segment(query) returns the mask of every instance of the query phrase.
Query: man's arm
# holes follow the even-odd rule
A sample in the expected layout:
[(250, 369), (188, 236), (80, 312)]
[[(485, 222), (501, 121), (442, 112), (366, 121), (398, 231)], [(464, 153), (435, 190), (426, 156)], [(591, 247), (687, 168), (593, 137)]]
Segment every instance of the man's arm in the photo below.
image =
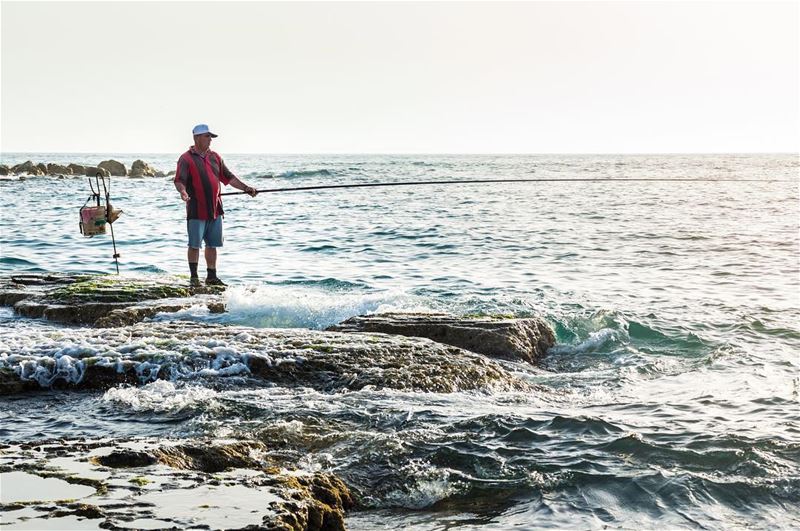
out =
[(240, 180), (235, 176), (231, 178), (229, 184), (235, 188), (243, 191), (254, 198), (258, 193), (256, 189), (247, 185)]
[(183, 201), (186, 202), (190, 199), (186, 187), (186, 183), (188, 179), (188, 163), (181, 158), (178, 162), (174, 183), (176, 189), (179, 193)]
[(220, 158), (221, 164), (221, 172), (223, 177), (222, 181), (226, 184), (229, 184), (235, 188), (243, 191), (254, 198), (257, 195), (258, 191), (254, 188), (247, 185), (243, 182), (230, 171), (222, 160)]

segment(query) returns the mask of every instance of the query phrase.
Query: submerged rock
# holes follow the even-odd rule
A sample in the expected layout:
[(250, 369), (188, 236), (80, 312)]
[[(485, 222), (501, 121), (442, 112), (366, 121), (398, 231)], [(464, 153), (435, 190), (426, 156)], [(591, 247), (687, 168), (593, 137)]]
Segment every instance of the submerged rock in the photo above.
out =
[[(451, 392), (472, 390), (531, 391), (531, 386), (490, 359), (461, 349), (433, 342), (427, 339), (379, 334), (326, 332), (300, 329), (258, 329), (188, 322), (150, 322), (122, 328), (71, 331), (31, 333), (23, 339), (11, 335), (0, 348), (0, 368), (13, 370), (20, 380), (37, 382), (40, 386), (88, 389), (104, 389), (121, 383), (142, 384), (161, 379), (174, 380), (211, 379), (236, 385), (264, 384), (290, 387), (303, 386), (326, 392), (361, 389), (368, 387), (427, 392)], [(0, 395), (15, 392), (16, 386), (0, 387)]]
[[(45, 319), (61, 323), (108, 327), (129, 325), (154, 316), (160, 312), (175, 312), (202, 301), (191, 297), (197, 295), (212, 295), (222, 293), (225, 289), (217, 287), (189, 287), (183, 279), (172, 277), (127, 277), (108, 275), (23, 274), (0, 279), (0, 305), (13, 306), (15, 312), (25, 317)], [(219, 311), (219, 301), (212, 299), (205, 302), (213, 304), (215, 311)]]
[(444, 314), (387, 313), (353, 317), (339, 324), (328, 328), (328, 330), (346, 332), (375, 332), (413, 337), (423, 337), (441, 343), (458, 347), (494, 358), (525, 361), (534, 364), (545, 355), (546, 351), (555, 344), (555, 333), (542, 318), (526, 318), (516, 319), (503, 316), (493, 317), (456, 317)]
[(22, 392), (36, 390), (42, 388), (34, 381), (21, 379), (19, 375), (14, 370), (6, 368), (0, 368), (0, 395), (6, 395), (22, 393)]

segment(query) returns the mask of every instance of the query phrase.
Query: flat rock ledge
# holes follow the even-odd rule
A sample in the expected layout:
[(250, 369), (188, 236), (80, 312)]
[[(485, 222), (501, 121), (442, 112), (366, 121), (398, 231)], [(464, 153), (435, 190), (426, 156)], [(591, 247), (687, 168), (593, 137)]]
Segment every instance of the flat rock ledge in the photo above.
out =
[[(6, 524), (37, 523), (53, 530), (70, 518), (84, 518), (104, 529), (145, 528), (149, 529), (212, 528), (297, 531), (344, 531), (345, 513), (356, 505), (351, 492), (341, 479), (330, 473), (298, 470), (293, 464), (261, 442), (249, 440), (220, 441), (201, 439), (175, 441), (75, 441), (63, 440), (5, 446), (0, 451), (0, 473), (17, 473), (18, 481), (36, 482), (46, 478), (62, 481), (63, 501), (33, 498), (0, 505)], [(170, 498), (195, 500), (195, 508), (182, 510), (170, 506)], [(237, 515), (235, 525), (226, 518), (225, 513)]]
[(225, 288), (213, 287), (189, 287), (188, 280), (179, 277), (163, 276), (133, 277), (109, 275), (19, 274), (0, 278), (0, 305), (13, 307), (14, 312), (28, 318), (40, 318), (64, 324), (103, 327), (113, 327), (129, 325), (151, 317), (161, 312), (175, 312), (201, 302), (196, 296), (206, 296), (203, 300), (212, 312), (218, 312), (223, 306), (219, 297)]
[(159, 380), (184, 381), (203, 380), (209, 385), (307, 387), (323, 392), (355, 391), (367, 388), (423, 392), (496, 391), (532, 391), (532, 386), (496, 362), (483, 356), (426, 339), (382, 334), (329, 332), (299, 329), (261, 329), (177, 321), (173, 322), (149, 322), (121, 328), (31, 331), (23, 340), (12, 335), (0, 348), (0, 395), (40, 388), (105, 389), (122, 384), (142, 385)]
[(493, 358), (527, 362), (535, 365), (555, 343), (555, 334), (551, 327), (541, 318), (510, 318), (503, 316), (459, 317), (443, 314), (384, 313), (354, 317), (327, 329), (328, 331), (380, 333), (427, 338), (440, 343), (457, 347)]

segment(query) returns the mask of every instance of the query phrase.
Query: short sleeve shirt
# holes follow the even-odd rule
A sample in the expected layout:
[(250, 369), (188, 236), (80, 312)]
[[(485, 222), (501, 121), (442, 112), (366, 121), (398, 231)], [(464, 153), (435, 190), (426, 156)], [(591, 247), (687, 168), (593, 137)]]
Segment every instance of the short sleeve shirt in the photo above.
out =
[(178, 161), (174, 181), (183, 183), (189, 196), (186, 206), (188, 219), (212, 220), (224, 214), (220, 192), (220, 183), (226, 185), (235, 177), (217, 153), (210, 150), (203, 155), (197, 152), (192, 145), (188, 151), (182, 154)]

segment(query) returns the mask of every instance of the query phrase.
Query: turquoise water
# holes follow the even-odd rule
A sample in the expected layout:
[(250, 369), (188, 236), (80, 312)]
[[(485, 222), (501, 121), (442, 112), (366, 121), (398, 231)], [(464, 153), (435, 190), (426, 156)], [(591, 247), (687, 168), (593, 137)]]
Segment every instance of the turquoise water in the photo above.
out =
[[(488, 312), (544, 316), (557, 331), (559, 341), (540, 370), (519, 368), (520, 375), (540, 386), (541, 394), (423, 394), (363, 391), (329, 397), (304, 390), (219, 390), (200, 388), (199, 382), (174, 382), (171, 388), (142, 388), (110, 395), (56, 394), (6, 403), (0, 441), (32, 440), (46, 436), (250, 436), (296, 421), (339, 439), (337, 444), (303, 456), (304, 464), (335, 471), (360, 493), (368, 509), (349, 516), (352, 529), (383, 529), (387, 520), (420, 529), (485, 528), (619, 528), (792, 528), (800, 525), (800, 175), (797, 155), (306, 156), (230, 155), (225, 161), (242, 179), (259, 188), (355, 182), (505, 178), (595, 178), (599, 181), (352, 189), (226, 197), (226, 243), (220, 254), (219, 275), (230, 283), (227, 315), (186, 311), (180, 318), (265, 327), (323, 327), (364, 312), (434, 310), (461, 314)], [(0, 181), (3, 202), (0, 273), (23, 271), (114, 272), (110, 237), (83, 238), (78, 231), (78, 209), (90, 193), (85, 178), (32, 177)], [(112, 199), (125, 214), (114, 224), (122, 274), (186, 273), (183, 205), (168, 178), (112, 179)], [(3, 154), (3, 162), (95, 163), (111, 157), (129, 164), (140, 157), (163, 171), (172, 170), (176, 155), (123, 155)], [(24, 323), (7, 311), (0, 316), (7, 339), (35, 341), (47, 323)], [(696, 178), (696, 182), (602, 182), (606, 178)], [(59, 417), (43, 411), (42, 402), (59, 403)]]

